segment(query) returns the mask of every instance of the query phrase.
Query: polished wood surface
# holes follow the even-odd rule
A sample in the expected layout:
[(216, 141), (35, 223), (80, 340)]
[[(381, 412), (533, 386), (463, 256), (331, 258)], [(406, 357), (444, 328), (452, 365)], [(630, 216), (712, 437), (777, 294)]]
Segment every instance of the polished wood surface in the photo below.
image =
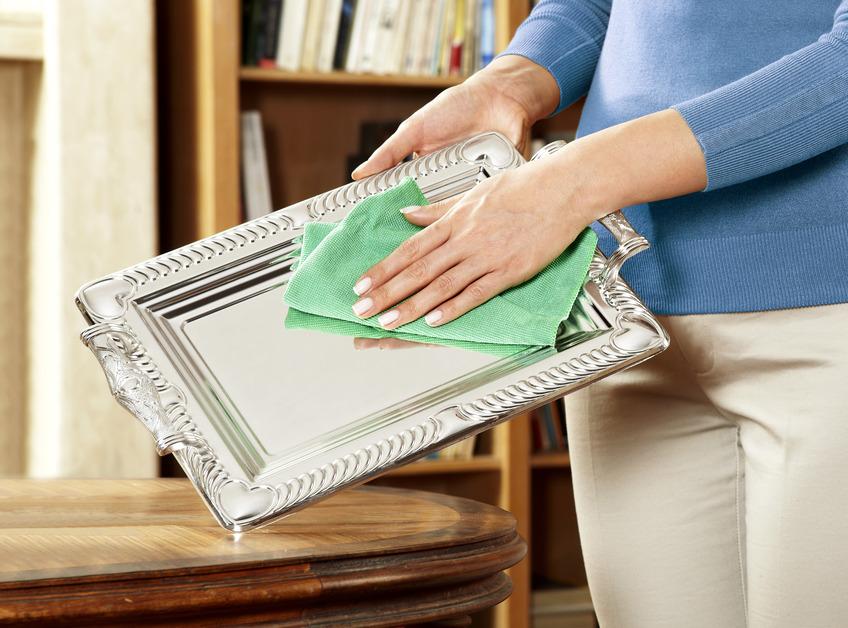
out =
[(206, 624), (213, 618), (231, 624), (272, 622), (276, 625), (317, 625), (386, 626), (405, 625), (466, 615), (495, 605), (508, 596), (512, 585), (503, 570), (521, 560), (527, 548), (516, 532), (514, 517), (505, 511), (462, 498), (381, 487), (363, 487), (343, 492), (259, 530), (235, 536), (218, 527), (187, 480), (125, 480), (2, 480), (0, 488), (0, 623), (157, 623)]

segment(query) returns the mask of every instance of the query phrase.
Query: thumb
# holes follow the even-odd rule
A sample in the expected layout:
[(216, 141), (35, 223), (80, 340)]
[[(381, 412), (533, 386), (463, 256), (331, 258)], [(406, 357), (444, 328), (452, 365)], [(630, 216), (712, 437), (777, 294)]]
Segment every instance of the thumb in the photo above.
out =
[(458, 195), (429, 205), (421, 206), (412, 206), (404, 208), (400, 210), (404, 215), (407, 221), (413, 224), (424, 227), (429, 225), (436, 221), (448, 212), (462, 195)]
[(409, 124), (402, 124), (367, 160), (354, 169), (351, 176), (354, 181), (386, 170), (398, 164), (408, 155), (414, 151), (417, 140), (414, 127), (411, 129)]

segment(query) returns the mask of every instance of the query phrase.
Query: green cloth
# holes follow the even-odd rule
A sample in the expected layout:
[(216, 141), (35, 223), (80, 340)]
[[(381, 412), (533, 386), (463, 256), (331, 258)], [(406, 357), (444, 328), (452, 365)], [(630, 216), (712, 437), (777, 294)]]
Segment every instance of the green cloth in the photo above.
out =
[(415, 339), (442, 344), (454, 342), (488, 343), (500, 345), (554, 345), (559, 324), (566, 318), (585, 280), (598, 238), (591, 229), (584, 230), (571, 246), (533, 278), (500, 294), (453, 321), (434, 327), (427, 325), (422, 318), (405, 324), (392, 331), (383, 330), (377, 321), (377, 315), (362, 320), (353, 313), (352, 306), (358, 298), (352, 288), (357, 279), (371, 267), (389, 255), (405, 240), (421, 229), (407, 221), (399, 210), (408, 206), (428, 204), (413, 179), (406, 179), (395, 187), (363, 200), (339, 223), (307, 222), (304, 233), (300, 260), (290, 279), (284, 298), (289, 307), (307, 313), (375, 328), (385, 335), (407, 334)]
[(357, 338), (381, 339), (390, 337), (414, 343), (446, 346), (475, 351), (499, 357), (507, 357), (529, 348), (525, 345), (514, 345), (471, 342), (467, 341), (430, 338), (402, 332), (390, 331), (361, 324), (307, 313), (290, 307), (285, 320), (285, 327), (291, 329), (304, 329)]

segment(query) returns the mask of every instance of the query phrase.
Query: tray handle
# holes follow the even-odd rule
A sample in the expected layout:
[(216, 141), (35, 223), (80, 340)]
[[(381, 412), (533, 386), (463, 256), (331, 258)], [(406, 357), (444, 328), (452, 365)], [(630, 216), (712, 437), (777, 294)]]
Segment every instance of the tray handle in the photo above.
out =
[[(648, 240), (634, 229), (622, 212), (615, 211), (598, 220), (613, 236), (619, 244), (618, 248), (609, 257), (601, 270), (592, 274), (607, 290), (618, 280), (620, 269), (625, 262), (638, 253), (650, 247)], [(541, 159), (553, 154), (566, 145), (565, 140), (558, 140), (544, 146), (533, 155), (531, 161)]]
[(195, 433), (175, 430), (161, 395), (164, 391), (159, 390), (150, 375), (137, 365), (133, 359), (136, 343), (132, 335), (123, 325), (107, 322), (88, 327), (81, 335), (81, 340), (93, 353), (101, 365), (112, 393), (118, 403), (141, 421), (154, 437), (158, 455), (164, 456), (188, 447), (200, 447), (205, 444), (200, 436)]

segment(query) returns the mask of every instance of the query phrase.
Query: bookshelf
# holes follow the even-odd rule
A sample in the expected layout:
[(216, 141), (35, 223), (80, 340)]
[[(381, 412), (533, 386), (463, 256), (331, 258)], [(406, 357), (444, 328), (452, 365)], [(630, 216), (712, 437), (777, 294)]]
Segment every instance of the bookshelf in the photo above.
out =
[[(461, 81), (459, 77), (293, 72), (264, 67), (240, 67), (242, 10), (240, 0), (156, 0), (158, 76), (160, 245), (164, 251), (241, 223), (239, 152), (239, 111), (258, 110), (262, 115), (273, 205), (280, 208), (346, 182), (348, 156), (358, 151), (360, 124), (374, 120), (403, 120), (441, 91)], [(474, 625), (519, 628), (530, 626), (533, 580), (554, 580), (574, 586), (585, 585), (570, 490), (570, 462), (567, 452), (532, 453), (531, 416), (525, 414), (478, 437), (474, 457), (466, 460), (423, 460), (393, 471), (375, 481), (380, 484), (445, 492), (498, 505), (515, 515), (520, 533), (530, 544), (529, 557), (510, 570), (514, 587), (512, 596), (489, 616), (474, 618)], [(530, 9), (530, 0), (495, 0), (496, 49), (501, 50)], [(575, 129), (579, 107), (540, 123), (538, 133), (547, 135)]]

